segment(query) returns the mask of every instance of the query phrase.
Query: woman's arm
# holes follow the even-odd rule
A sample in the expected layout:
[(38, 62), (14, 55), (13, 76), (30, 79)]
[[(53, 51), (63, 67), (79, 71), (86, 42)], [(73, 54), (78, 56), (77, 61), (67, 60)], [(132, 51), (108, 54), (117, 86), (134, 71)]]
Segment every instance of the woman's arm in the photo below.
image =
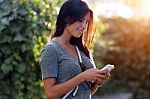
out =
[(48, 78), (43, 80), (44, 84), (44, 87), (46, 95), (48, 98), (49, 99), (56, 99), (58, 97), (63, 95), (68, 92), (79, 84), (83, 82), (84, 80), (84, 78), (79, 75), (75, 77), (74, 78), (69, 80), (64, 83), (60, 84), (54, 84), (56, 83), (56, 79), (54, 78)]
[(56, 84), (56, 79), (54, 78), (47, 78), (43, 80), (44, 84), (44, 86), (45, 92), (48, 98), (49, 99), (56, 99), (56, 98), (61, 96), (65, 94), (74, 88), (81, 83), (85, 81), (95, 81), (96, 79), (101, 77), (100, 71), (97, 69), (89, 69), (85, 71), (76, 76), (69, 80), (65, 82), (60, 84)]

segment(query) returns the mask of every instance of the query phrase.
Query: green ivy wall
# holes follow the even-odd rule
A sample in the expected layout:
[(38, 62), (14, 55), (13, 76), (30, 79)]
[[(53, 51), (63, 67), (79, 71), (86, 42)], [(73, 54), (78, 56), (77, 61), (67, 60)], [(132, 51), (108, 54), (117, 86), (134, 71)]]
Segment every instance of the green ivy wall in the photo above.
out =
[(41, 73), (39, 63), (40, 52), (43, 46), (47, 41), (47, 35), (48, 35), (54, 31), (54, 25), (56, 17), (57, 11), (56, 11), (63, 0), (0, 0), (0, 99), (41, 99), (46, 98), (44, 93), (43, 86), (41, 82)]

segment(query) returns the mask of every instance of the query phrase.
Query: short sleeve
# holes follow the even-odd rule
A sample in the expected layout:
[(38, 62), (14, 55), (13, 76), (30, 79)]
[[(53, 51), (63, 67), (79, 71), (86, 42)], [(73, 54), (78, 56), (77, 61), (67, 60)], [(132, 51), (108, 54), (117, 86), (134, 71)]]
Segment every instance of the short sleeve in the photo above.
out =
[(54, 46), (48, 43), (48, 44), (45, 45), (41, 53), (40, 66), (41, 66), (42, 78), (43, 79), (50, 77), (57, 77), (58, 65), (57, 54), (55, 49)]

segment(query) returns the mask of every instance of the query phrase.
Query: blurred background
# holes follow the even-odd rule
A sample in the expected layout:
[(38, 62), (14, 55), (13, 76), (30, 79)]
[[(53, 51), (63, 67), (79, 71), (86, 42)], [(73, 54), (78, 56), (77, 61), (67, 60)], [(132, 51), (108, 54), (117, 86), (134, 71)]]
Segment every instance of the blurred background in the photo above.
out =
[[(109, 81), (100, 88), (95, 95), (98, 96), (104, 96), (111, 95), (119, 93), (132, 93), (130, 99), (150, 99), (150, 48), (149, 44), (150, 40), (150, 9), (150, 1), (148, 0), (86, 0), (94, 11), (96, 18), (97, 28), (94, 39), (94, 42), (92, 46), (93, 50), (94, 59), (96, 64), (98, 68), (102, 68), (107, 64), (115, 64), (115, 69), (111, 73), (111, 77)], [(46, 99), (41, 80), (41, 73), (39, 64), (40, 52), (45, 43), (50, 40), (50, 36), (53, 32), (54, 34), (56, 18), (59, 10), (64, 0), (0, 0), (0, 99), (20, 99)], [(109, 99), (114, 99), (112, 98), (106, 98)]]

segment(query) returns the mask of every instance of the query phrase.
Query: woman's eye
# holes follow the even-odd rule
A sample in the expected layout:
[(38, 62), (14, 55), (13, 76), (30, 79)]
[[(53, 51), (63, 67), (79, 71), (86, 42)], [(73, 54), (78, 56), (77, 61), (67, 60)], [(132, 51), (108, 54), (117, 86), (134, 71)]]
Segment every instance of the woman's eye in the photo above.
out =
[(83, 23), (88, 24), (90, 22), (85, 20), (85, 19), (80, 19), (79, 22), (85, 22)]
[(80, 18), (79, 22), (83, 22), (85, 20), (81, 19)]

